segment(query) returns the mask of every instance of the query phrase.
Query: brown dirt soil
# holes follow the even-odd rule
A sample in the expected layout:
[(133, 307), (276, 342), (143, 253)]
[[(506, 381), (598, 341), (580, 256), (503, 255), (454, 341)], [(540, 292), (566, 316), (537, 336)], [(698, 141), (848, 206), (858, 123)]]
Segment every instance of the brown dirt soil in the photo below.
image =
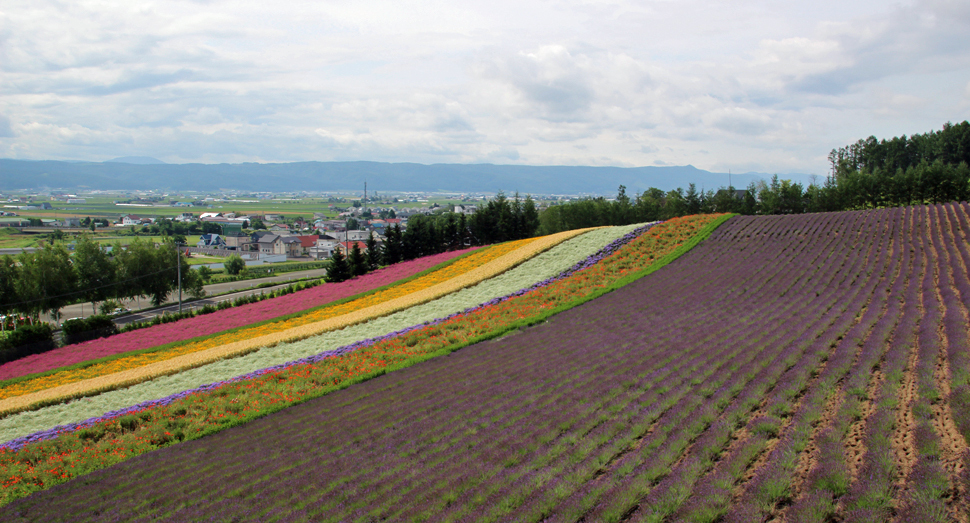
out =
[[(947, 354), (949, 344), (942, 321), (937, 330), (937, 335), (940, 341), (940, 350), (938, 354), (934, 375), (936, 384), (941, 393), (941, 400), (933, 404), (934, 418), (934, 426), (940, 438), (942, 451), (941, 462), (948, 473), (951, 487), (951, 496), (947, 503), (953, 520), (965, 523), (969, 520), (963, 507), (967, 494), (960, 478), (963, 471), (963, 453), (967, 448), (966, 442), (953, 421), (949, 399), (951, 391), (951, 376)], [(938, 246), (938, 242), (945, 241), (941, 235), (939, 222), (934, 219), (931, 229), (931, 249), (935, 263), (934, 278), (938, 300), (945, 316), (946, 307), (939, 289), (939, 270), (951, 270), (951, 265), (955, 260), (950, 259), (948, 251), (943, 246)], [(939, 218), (934, 212), (934, 217)], [(952, 282), (952, 272), (950, 276)]]
[(819, 451), (817, 443), (819, 436), (823, 430), (830, 426), (845, 400), (844, 393), (837, 384), (836, 389), (826, 401), (821, 417), (813, 427), (812, 434), (805, 448), (799, 457), (799, 462), (792, 474), (792, 485), (793, 499), (797, 500), (803, 496), (802, 487), (808, 475), (818, 464), (818, 455)]
[[(895, 500), (906, 499), (906, 494), (909, 489), (906, 480), (915, 465), (917, 455), (915, 447), (915, 421), (912, 411), (912, 405), (917, 400), (916, 367), (918, 356), (918, 346), (915, 342), (910, 350), (910, 354), (900, 392), (901, 396), (896, 416), (896, 428), (893, 439), (893, 450), (896, 456), (896, 461), (899, 466), (896, 487), (898, 493)], [(924, 256), (923, 265), (912, 277), (921, 279), (926, 267), (926, 261)], [(925, 313), (921, 292), (918, 301), (918, 308), (920, 319)], [(918, 328), (920, 322), (918, 320), (915, 328)], [(910, 226), (910, 231), (916, 228)]]
[(853, 423), (848, 432), (846, 439), (846, 461), (851, 479), (855, 482), (866, 451), (865, 444), (865, 433), (869, 419), (875, 410), (873, 398), (877, 396), (885, 380), (883, 373), (875, 369), (866, 390), (866, 399), (860, 402), (861, 415), (859, 420)]

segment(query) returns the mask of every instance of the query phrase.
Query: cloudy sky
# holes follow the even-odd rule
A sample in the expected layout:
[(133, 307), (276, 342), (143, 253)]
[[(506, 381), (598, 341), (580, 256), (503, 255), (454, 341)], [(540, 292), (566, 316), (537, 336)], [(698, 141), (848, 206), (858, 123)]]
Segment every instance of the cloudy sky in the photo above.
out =
[(826, 174), (828, 151), (872, 134), (881, 138), (929, 131), (970, 117), (970, 2), (945, 0), (898, 2), (842, 0), (789, 1), (625, 0), (388, 0), (266, 1), (6, 0), (0, 6), (0, 157), (100, 161), (120, 156), (152, 156), (171, 163), (266, 162), (346, 160), (553, 165), (691, 165), (714, 171)]

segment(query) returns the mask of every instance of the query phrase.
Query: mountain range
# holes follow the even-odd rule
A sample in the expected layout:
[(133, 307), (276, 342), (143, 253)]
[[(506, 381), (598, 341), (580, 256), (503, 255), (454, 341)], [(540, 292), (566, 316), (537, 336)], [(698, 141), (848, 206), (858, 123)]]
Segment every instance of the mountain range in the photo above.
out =
[[(709, 172), (690, 166), (639, 167), (543, 166), (478, 164), (432, 164), (371, 162), (367, 161), (217, 164), (167, 164), (149, 157), (124, 157), (105, 162), (39, 161), (0, 159), (0, 191), (51, 189), (79, 191), (88, 190), (158, 190), (211, 192), (225, 190), (248, 192), (320, 192), (361, 191), (366, 181), (371, 192), (444, 192), (471, 193), (518, 192), (522, 194), (580, 194), (613, 195), (622, 184), (630, 195), (654, 187), (665, 191), (695, 183), (698, 189), (715, 189), (728, 186), (729, 174)], [(744, 188), (752, 181), (771, 177), (760, 173), (731, 174), (734, 187)], [(791, 174), (780, 177), (807, 184), (807, 175)]]

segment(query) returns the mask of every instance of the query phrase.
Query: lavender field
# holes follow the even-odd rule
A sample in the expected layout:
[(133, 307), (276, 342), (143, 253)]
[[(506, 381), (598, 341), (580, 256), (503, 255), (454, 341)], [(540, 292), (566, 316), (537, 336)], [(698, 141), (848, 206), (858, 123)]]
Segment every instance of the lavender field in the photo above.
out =
[(548, 322), (374, 379), (217, 434), (143, 455), (0, 507), (1, 521), (265, 521), (786, 522), (968, 522), (970, 474), (970, 341), (968, 337), (970, 205), (953, 205), (792, 216), (733, 217), (693, 250), (661, 270), (616, 291), (551, 318)]

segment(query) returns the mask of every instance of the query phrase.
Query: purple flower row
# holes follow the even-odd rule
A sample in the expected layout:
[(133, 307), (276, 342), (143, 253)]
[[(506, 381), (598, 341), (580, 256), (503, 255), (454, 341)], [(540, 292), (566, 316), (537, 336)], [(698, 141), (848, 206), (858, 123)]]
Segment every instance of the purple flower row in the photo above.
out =
[(507, 295), (493, 299), (447, 316), (412, 326), (380, 336), (370, 338), (304, 358), (283, 363), (224, 380), (207, 384), (158, 399), (146, 401), (129, 407), (108, 412), (102, 415), (74, 423), (61, 425), (0, 444), (0, 449), (16, 451), (28, 444), (44, 441), (55, 437), (117, 418), (156, 407), (165, 406), (193, 394), (207, 392), (228, 384), (255, 378), (265, 374), (282, 370), (296, 365), (317, 363), (326, 359), (343, 355), (430, 325), (436, 325), (454, 318), (492, 306), (563, 279), (579, 271), (593, 266), (644, 233), (648, 229), (660, 222), (653, 222), (638, 228), (612, 242), (588, 257), (557, 275)]

